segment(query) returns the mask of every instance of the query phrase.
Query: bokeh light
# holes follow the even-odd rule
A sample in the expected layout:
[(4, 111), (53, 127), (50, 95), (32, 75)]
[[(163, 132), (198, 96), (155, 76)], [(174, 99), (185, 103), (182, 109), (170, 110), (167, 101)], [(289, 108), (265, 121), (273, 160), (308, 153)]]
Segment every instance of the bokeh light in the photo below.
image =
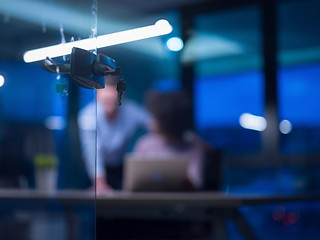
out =
[(291, 125), (290, 121), (286, 120), (282, 120), (279, 125), (279, 129), (282, 134), (287, 134), (291, 132), (292, 128), (292, 123)]
[(4, 77), (1, 75), (0, 76), (0, 87), (2, 87), (4, 85), (5, 81)]
[(285, 214), (286, 212), (284, 207), (278, 207), (273, 211), (272, 216), (273, 220), (277, 221), (281, 221), (285, 216)]
[(260, 116), (256, 116), (248, 113), (244, 113), (240, 116), (239, 121), (240, 125), (244, 128), (258, 131), (263, 131), (265, 130), (267, 126), (267, 122), (265, 118)]
[(167, 46), (169, 50), (174, 51), (179, 51), (183, 49), (184, 45), (184, 44), (181, 38), (175, 37), (170, 38), (167, 42)]
[(287, 219), (288, 223), (291, 225), (297, 222), (297, 217), (296, 213), (292, 212), (290, 212), (289, 214), (288, 212)]

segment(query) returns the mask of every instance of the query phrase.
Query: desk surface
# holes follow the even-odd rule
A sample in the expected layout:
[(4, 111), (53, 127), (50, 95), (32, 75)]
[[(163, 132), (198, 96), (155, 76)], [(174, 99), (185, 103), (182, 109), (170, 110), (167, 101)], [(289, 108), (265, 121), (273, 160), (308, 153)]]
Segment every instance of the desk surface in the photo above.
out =
[[(153, 220), (170, 221), (192, 221), (201, 222), (206, 221), (213, 224), (213, 238), (223, 240), (227, 239), (226, 221), (230, 219), (234, 220), (245, 239), (256, 239), (255, 235), (239, 211), (240, 206), (251, 206), (261, 204), (273, 204), (289, 202), (293, 202), (320, 201), (320, 195), (283, 196), (277, 195), (227, 194), (222, 192), (172, 193), (155, 192), (151, 193), (110, 192), (105, 194), (100, 194), (96, 198), (94, 192), (84, 191), (59, 191), (51, 193), (41, 192), (34, 190), (0, 190), (0, 205), (7, 211), (28, 210), (32, 212), (43, 211), (57, 213), (57, 209), (65, 215), (69, 225), (68, 236), (73, 236), (72, 239), (76, 239), (74, 232), (76, 222), (75, 213), (80, 210), (85, 212), (91, 216), (92, 223), (96, 219), (100, 219), (103, 223), (108, 224), (120, 219), (124, 220), (121, 224), (121, 228), (126, 220), (143, 220), (134, 222), (130, 222), (129, 226), (134, 226), (134, 230), (130, 231), (126, 228), (129, 233), (123, 233), (134, 239), (137, 232), (145, 232), (145, 223)], [(119, 235), (117, 229), (115, 236), (111, 235), (111, 239)], [(7, 206), (1, 203), (9, 203), (9, 210)], [(89, 209), (82, 207), (90, 205)], [(156, 237), (159, 237), (156, 231)], [(108, 229), (107, 233), (111, 234)]]
[(245, 205), (251, 205), (266, 204), (284, 202), (313, 201), (320, 200), (320, 194), (314, 195), (280, 195), (236, 194), (229, 194), (222, 192), (169, 192), (126, 192), (116, 191), (100, 194), (95, 198), (94, 192), (73, 190), (63, 190), (50, 193), (34, 190), (2, 189), (0, 192), (0, 201), (17, 200), (42, 201), (56, 201), (70, 203), (85, 203), (96, 204), (97, 206), (110, 205), (140, 205), (144, 206), (165, 205), (176, 205), (181, 204), (191, 206), (224, 207), (237, 207)]

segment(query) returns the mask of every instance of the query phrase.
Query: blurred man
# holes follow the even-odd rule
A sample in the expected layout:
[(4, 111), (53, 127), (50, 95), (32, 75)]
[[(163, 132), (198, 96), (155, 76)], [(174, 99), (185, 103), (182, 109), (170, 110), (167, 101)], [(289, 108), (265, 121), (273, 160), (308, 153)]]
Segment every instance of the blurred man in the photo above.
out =
[[(136, 131), (141, 127), (147, 129), (151, 119), (148, 113), (141, 107), (129, 100), (124, 100), (120, 107), (117, 106), (117, 95), (116, 86), (118, 79), (115, 77), (107, 76), (105, 89), (97, 90), (97, 111), (94, 103), (89, 104), (80, 112), (79, 117), (80, 136), (88, 173), (92, 180), (93, 186), (96, 178), (97, 191), (102, 191), (110, 189), (121, 189), (122, 185), (122, 178), (123, 158)], [(95, 155), (95, 148), (94, 144), (95, 134), (95, 112), (97, 112), (96, 116), (97, 140), (97, 167), (95, 172), (95, 165), (94, 161)]]

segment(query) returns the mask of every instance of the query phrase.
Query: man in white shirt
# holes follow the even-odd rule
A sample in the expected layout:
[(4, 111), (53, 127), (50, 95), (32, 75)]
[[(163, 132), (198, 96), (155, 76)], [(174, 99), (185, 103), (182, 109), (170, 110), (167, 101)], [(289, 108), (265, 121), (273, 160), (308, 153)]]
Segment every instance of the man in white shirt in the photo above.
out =
[[(124, 100), (120, 107), (117, 106), (117, 96), (116, 85), (118, 78), (109, 76), (106, 79), (106, 85), (104, 89), (97, 90), (97, 109), (95, 103), (91, 103), (81, 110), (79, 116), (80, 137), (82, 146), (83, 153), (86, 163), (88, 173), (94, 186), (96, 180), (97, 191), (103, 191), (111, 188), (116, 189), (121, 189), (122, 185), (122, 176), (123, 158), (135, 133), (139, 128), (143, 128), (147, 129), (150, 122), (151, 118), (147, 111), (132, 101)], [(97, 130), (97, 148), (95, 148), (94, 141), (96, 132), (95, 127)], [(97, 163), (95, 172), (95, 149), (97, 149)], [(95, 123), (95, 115), (96, 117), (96, 126)]]

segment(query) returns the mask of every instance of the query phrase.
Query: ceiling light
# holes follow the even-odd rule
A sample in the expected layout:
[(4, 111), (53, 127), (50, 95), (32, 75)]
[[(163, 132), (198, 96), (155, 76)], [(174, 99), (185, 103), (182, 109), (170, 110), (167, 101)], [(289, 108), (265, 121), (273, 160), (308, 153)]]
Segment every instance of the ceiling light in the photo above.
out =
[(24, 61), (28, 63), (45, 59), (47, 57), (52, 58), (67, 55), (71, 53), (73, 47), (81, 48), (87, 50), (92, 50), (96, 48), (101, 48), (134, 41), (140, 40), (153, 37), (164, 35), (172, 32), (172, 27), (167, 20), (159, 20), (153, 25), (142, 27), (110, 34), (103, 35), (96, 38), (85, 39), (77, 41), (65, 43), (37, 49), (25, 52), (24, 57)]

